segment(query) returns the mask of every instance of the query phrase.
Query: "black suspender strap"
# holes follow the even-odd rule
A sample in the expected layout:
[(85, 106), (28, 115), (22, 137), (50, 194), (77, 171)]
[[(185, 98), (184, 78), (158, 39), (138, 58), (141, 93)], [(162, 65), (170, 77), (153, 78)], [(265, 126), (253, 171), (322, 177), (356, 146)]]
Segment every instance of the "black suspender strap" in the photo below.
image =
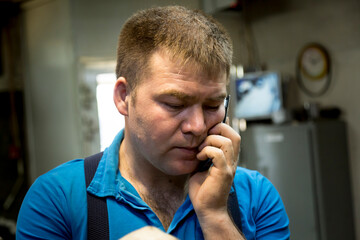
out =
[[(106, 198), (100, 198), (93, 195), (87, 192), (87, 196), (88, 224), (87, 231), (88, 240), (109, 240), (109, 227), (107, 206), (106, 202)], [(86, 188), (88, 187), (92, 180), (95, 174), (98, 165), (104, 152), (101, 152), (84, 159), (84, 167), (86, 184)], [(228, 200), (228, 209), (235, 224), (242, 233), (241, 215), (238, 201), (235, 187), (233, 182), (233, 187), (234, 191), (230, 193)]]
[[(87, 240), (109, 240), (109, 232), (108, 213), (107, 209), (106, 198), (100, 198), (91, 194), (87, 192), (87, 210), (88, 214), (87, 225)], [(84, 159), (84, 167), (86, 184), (86, 188), (88, 187), (92, 180), (95, 174), (98, 165), (101, 159), (103, 152), (90, 156)]]
[(242, 229), (241, 216), (240, 209), (237, 197), (236, 190), (234, 183), (234, 181), (232, 185), (234, 190), (234, 191), (230, 193), (228, 200), (228, 210), (235, 224), (242, 233)]

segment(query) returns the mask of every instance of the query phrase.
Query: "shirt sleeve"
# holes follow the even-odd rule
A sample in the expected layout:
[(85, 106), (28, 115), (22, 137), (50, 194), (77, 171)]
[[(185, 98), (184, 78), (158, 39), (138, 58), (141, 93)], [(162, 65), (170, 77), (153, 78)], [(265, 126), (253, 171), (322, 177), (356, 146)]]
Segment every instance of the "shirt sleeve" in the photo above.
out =
[(71, 239), (71, 229), (70, 225), (67, 221), (68, 217), (68, 209), (65, 195), (60, 186), (57, 185), (47, 177), (43, 175), (36, 180), (29, 190), (24, 200), (19, 213), (17, 224), (16, 238), (19, 240), (24, 239)]
[(258, 173), (257, 176), (257, 190), (258, 194), (255, 194), (258, 196), (257, 203), (257, 210), (255, 213), (254, 217), (256, 225), (256, 239), (263, 240), (275, 240), (290, 239), (289, 220), (285, 210), (285, 208), (279, 194), (275, 188), (270, 181)]

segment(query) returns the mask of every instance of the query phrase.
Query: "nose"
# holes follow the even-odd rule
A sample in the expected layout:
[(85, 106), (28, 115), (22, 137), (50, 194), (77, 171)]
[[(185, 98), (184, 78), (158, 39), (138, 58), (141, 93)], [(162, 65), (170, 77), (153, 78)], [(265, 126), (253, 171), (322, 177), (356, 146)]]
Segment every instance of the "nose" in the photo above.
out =
[(205, 116), (204, 117), (204, 112), (201, 106), (193, 106), (186, 114), (182, 123), (181, 128), (182, 132), (185, 133), (190, 133), (196, 136), (200, 136), (204, 134), (207, 130)]

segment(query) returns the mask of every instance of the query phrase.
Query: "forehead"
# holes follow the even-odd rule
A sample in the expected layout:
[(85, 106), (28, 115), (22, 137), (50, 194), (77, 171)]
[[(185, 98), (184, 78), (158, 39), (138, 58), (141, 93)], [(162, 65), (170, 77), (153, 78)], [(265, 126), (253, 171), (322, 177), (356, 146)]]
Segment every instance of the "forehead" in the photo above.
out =
[(191, 64), (190, 62), (185, 63), (182, 61), (174, 61), (167, 55), (161, 52), (154, 53), (149, 63), (149, 73), (143, 80), (139, 86), (142, 90), (142, 94), (150, 95), (154, 97), (159, 96), (170, 96), (187, 101), (216, 101), (223, 100), (226, 94), (226, 74), (217, 74), (217, 76), (211, 76), (206, 72), (201, 70), (201, 68), (195, 64)]
[[(168, 51), (163, 49), (157, 51), (153, 53), (149, 60), (149, 75), (153, 76), (177, 79), (192, 81), (197, 81), (203, 84), (216, 83), (227, 84), (227, 75), (225, 70), (212, 71), (212, 72), (207, 71), (208, 67), (203, 66), (199, 64), (195, 61), (191, 59), (186, 59), (173, 57)], [(218, 67), (213, 66), (213, 70)]]

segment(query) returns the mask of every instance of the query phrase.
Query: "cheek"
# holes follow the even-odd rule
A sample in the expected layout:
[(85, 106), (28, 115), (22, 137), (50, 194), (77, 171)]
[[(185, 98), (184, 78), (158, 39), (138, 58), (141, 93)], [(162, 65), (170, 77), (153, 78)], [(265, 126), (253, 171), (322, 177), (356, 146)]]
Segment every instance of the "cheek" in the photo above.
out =
[[(138, 113), (134, 121), (136, 122), (134, 127), (136, 131), (141, 136), (137, 136), (143, 140), (143, 141), (147, 141), (149, 145), (163, 145), (170, 140), (171, 136), (175, 134), (177, 127), (177, 123), (176, 119), (169, 117), (168, 113), (164, 112), (161, 108), (155, 107), (151, 109), (145, 107), (142, 112)], [(158, 146), (156, 147), (162, 147)]]
[(225, 113), (225, 109), (223, 108), (220, 109), (220, 110), (215, 113), (210, 113), (205, 116), (207, 120), (206, 119), (206, 123), (209, 129), (216, 125), (217, 124), (223, 121)]

